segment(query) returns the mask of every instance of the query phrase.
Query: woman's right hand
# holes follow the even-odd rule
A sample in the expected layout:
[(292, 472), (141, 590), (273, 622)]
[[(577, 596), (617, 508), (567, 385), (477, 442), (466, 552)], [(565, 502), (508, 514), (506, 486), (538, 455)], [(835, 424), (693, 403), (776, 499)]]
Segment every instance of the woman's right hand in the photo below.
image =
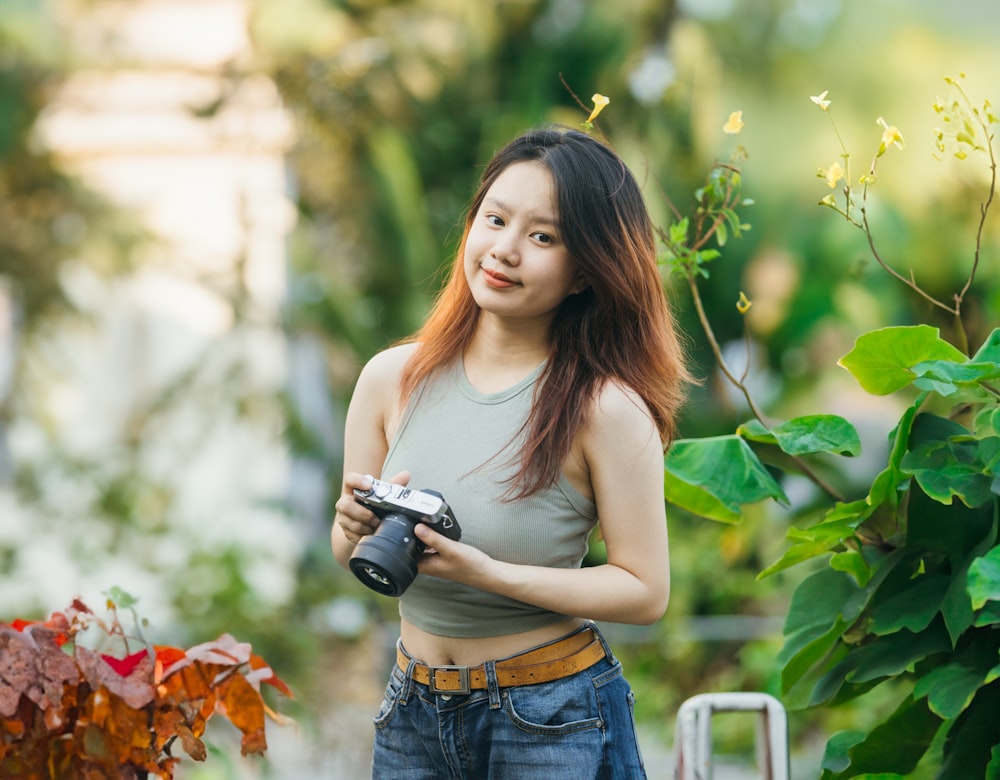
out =
[[(335, 505), (336, 512), (334, 525), (339, 527), (343, 535), (353, 548), (364, 536), (373, 534), (381, 519), (369, 509), (357, 501), (354, 495), (354, 490), (368, 490), (371, 486), (371, 476), (349, 471), (344, 476), (342, 493)], [(389, 480), (392, 483), (406, 486), (411, 476), (408, 471), (402, 471)]]

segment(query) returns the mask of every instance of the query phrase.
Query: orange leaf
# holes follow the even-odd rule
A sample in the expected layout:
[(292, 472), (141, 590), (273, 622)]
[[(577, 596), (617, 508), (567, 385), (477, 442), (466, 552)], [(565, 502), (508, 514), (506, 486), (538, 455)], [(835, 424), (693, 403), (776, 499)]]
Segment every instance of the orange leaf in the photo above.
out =
[(217, 709), (231, 721), (243, 734), (241, 749), (242, 755), (261, 754), (266, 750), (265, 717), (263, 702), (259, 692), (241, 675), (232, 675), (220, 685), (220, 697)]
[(250, 662), (250, 666), (255, 673), (259, 673), (259, 676), (252, 673), (246, 676), (253, 685), (257, 679), (266, 684), (273, 686), (288, 698), (294, 698), (294, 694), (284, 681), (276, 675), (264, 659), (257, 655), (251, 655)]

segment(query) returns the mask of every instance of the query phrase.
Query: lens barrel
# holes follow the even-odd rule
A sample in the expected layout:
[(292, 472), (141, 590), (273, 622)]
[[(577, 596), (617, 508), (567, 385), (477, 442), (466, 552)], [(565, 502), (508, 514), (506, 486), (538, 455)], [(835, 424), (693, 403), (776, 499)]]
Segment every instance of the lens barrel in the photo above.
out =
[(417, 561), (424, 550), (424, 544), (413, 534), (414, 523), (403, 515), (387, 514), (381, 521), (373, 534), (366, 536), (357, 544), (349, 562), (350, 569), (363, 584), (381, 594), (398, 597), (406, 590), (417, 575)]

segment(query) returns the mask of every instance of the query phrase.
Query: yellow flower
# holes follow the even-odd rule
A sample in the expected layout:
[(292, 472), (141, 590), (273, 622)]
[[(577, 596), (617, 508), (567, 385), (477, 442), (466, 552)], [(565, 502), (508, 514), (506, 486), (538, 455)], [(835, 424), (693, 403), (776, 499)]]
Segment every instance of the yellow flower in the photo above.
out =
[(888, 125), (883, 117), (879, 117), (876, 122), (883, 128), (883, 132), (878, 154), (880, 156), (884, 153), (890, 144), (894, 145), (901, 150), (905, 147), (905, 142), (902, 135), (899, 130), (895, 125)]
[(752, 303), (743, 291), (741, 291), (736, 306), (740, 314), (746, 314), (751, 307)]
[(744, 126), (742, 119), (742, 111), (734, 111), (729, 116), (727, 121), (723, 127), (723, 132), (729, 134), (736, 134), (740, 133)]
[(824, 178), (831, 189), (835, 188), (837, 184), (840, 180), (845, 178), (845, 172), (840, 163), (835, 161), (827, 169), (820, 169), (819, 175)]
[(586, 122), (589, 123), (593, 121), (610, 102), (610, 98), (607, 97), (596, 92), (592, 97), (594, 107)]
[(818, 95), (809, 98), (824, 111), (827, 111), (832, 101), (826, 98), (829, 90), (825, 90)]

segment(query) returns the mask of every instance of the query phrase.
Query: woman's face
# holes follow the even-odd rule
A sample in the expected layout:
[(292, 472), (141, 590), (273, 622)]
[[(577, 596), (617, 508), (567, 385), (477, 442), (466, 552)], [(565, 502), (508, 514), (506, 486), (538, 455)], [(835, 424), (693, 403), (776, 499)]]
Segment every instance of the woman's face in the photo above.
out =
[(472, 295), (483, 311), (500, 317), (548, 322), (566, 296), (582, 291), (585, 286), (562, 239), (554, 181), (548, 169), (541, 163), (529, 161), (512, 164), (501, 173), (487, 191), (470, 227), (465, 244), (464, 269)]

